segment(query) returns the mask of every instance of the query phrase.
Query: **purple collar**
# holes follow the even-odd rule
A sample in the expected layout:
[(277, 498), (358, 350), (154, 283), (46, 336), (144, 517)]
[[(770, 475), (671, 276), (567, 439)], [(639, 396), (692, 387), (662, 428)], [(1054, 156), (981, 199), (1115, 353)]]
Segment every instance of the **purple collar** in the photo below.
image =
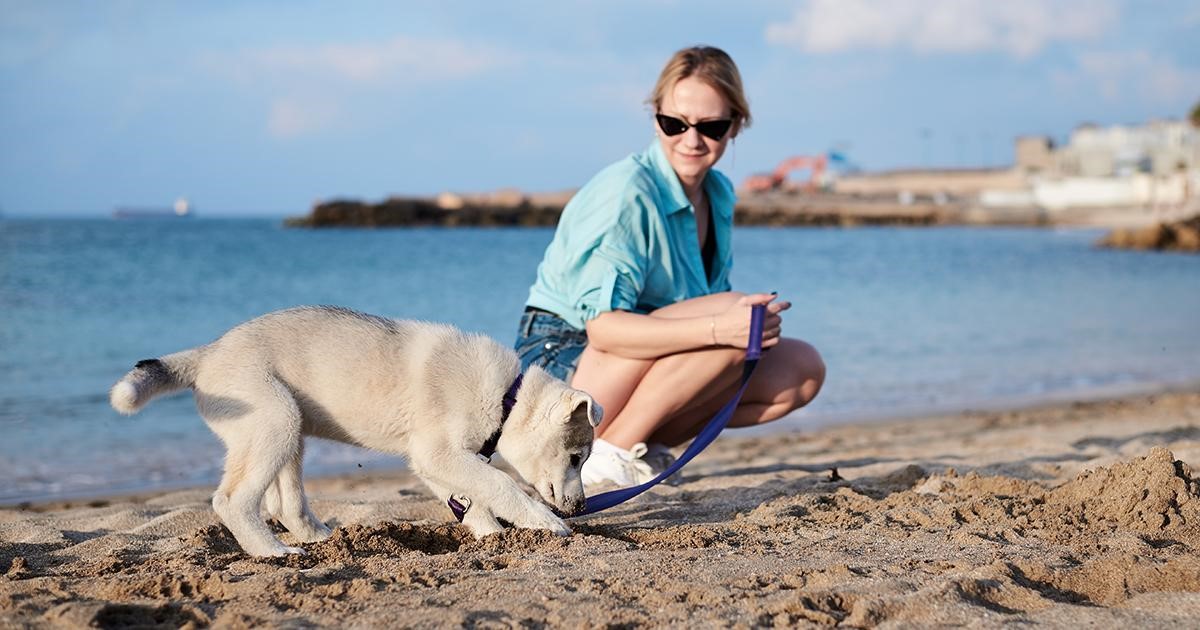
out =
[(502, 399), (502, 414), (500, 424), (491, 436), (487, 439), (478, 454), (489, 461), (494, 454), (504, 426), (512, 411), (517, 401), (516, 399), (518, 391), (522, 384), (524, 375), (519, 372)]

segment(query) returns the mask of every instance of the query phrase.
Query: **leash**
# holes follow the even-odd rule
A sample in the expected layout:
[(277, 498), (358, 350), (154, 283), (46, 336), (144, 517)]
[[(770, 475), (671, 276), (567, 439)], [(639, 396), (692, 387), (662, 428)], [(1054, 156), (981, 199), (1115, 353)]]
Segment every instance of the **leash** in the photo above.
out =
[(682, 455), (669, 467), (653, 479), (640, 485), (606, 492), (586, 499), (586, 506), (583, 511), (572, 516), (582, 516), (592, 514), (621, 504), (639, 495), (665, 480), (679, 470), (715, 440), (731, 419), (746, 389), (750, 378), (761, 356), (761, 340), (765, 310), (764, 304), (752, 306), (749, 338), (740, 386), (731, 400), (723, 406), (694, 439)]

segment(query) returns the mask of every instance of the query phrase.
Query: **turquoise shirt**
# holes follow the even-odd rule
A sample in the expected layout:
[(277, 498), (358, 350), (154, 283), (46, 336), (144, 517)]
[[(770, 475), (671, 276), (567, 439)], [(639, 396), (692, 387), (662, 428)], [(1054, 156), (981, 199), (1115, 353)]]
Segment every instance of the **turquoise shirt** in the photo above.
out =
[(588, 321), (605, 312), (617, 310), (645, 313), (687, 299), (730, 290), (729, 273), (732, 264), (731, 237), (735, 197), (732, 184), (723, 174), (711, 169), (703, 182), (712, 211), (711, 229), (717, 243), (710, 277), (706, 277), (698, 239), (694, 210), (656, 138), (647, 150), (630, 156), (604, 169), (575, 194), (561, 215), (553, 241), (548, 246), (526, 304), (552, 312), (582, 331)]

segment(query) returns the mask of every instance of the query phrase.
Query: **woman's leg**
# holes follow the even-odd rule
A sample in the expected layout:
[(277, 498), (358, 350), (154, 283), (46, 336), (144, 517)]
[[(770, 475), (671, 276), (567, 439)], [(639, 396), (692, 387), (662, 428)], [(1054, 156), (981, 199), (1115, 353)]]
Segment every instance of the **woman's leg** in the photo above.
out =
[[(596, 430), (597, 437), (603, 436), (620, 415), (651, 367), (661, 359), (631, 359), (597, 350), (594, 346), (588, 345), (581, 355), (570, 384), (576, 388), (588, 392), (604, 411), (603, 423)], [(674, 317), (691, 317), (723, 311), (739, 299), (743, 294), (730, 292), (701, 297), (674, 304), (655, 311), (652, 316), (669, 318)], [(726, 362), (739, 355), (738, 351), (728, 348), (715, 348), (694, 352), (727, 355)], [(674, 397), (681, 403), (688, 403), (696, 392), (681, 391)], [(711, 364), (711, 358), (703, 363)]]
[[(707, 419), (729, 399), (741, 375), (742, 350), (726, 347), (703, 349), (670, 355), (654, 360), (633, 360), (599, 352), (589, 347), (582, 355), (572, 385), (590, 393), (605, 409), (605, 421), (597, 430), (597, 436), (626, 450), (638, 442), (655, 441), (675, 445), (694, 437)], [(774, 420), (811, 401), (824, 381), (824, 366), (819, 355), (810, 345), (794, 339), (785, 339), (764, 354), (731, 424), (735, 426), (746, 426)], [(652, 313), (658, 317), (692, 317), (722, 311), (742, 296), (736, 293), (723, 293), (678, 303)]]
[[(779, 344), (764, 353), (728, 426), (733, 427), (753, 426), (776, 420), (812, 401), (819, 392), (825, 377), (825, 364), (816, 349), (804, 341), (784, 337)], [(672, 446), (681, 444), (696, 436), (713, 416), (732, 398), (740, 384), (740, 366), (733, 383), (717, 390), (715, 394), (672, 416), (651, 435), (650, 440)]]

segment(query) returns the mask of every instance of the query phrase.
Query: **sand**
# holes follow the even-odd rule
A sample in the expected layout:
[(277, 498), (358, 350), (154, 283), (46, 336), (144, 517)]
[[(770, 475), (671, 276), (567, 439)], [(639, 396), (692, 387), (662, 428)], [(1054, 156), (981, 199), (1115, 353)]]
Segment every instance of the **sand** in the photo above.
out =
[(209, 488), (134, 497), (0, 509), (0, 627), (154, 626), (459, 626), (482, 627), (778, 626), (927, 627), (936, 625), (1078, 627), (1199, 627), (1200, 611), (1200, 477), (1188, 464), (1200, 462), (1200, 387), (1186, 391), (1004, 412), (982, 412), (746, 438), (729, 432), (686, 469), (679, 486), (661, 486), (635, 502), (572, 523), (576, 533), (563, 539), (540, 531), (512, 530), (476, 541), (407, 473), (368, 473), (308, 481), (315, 509), (336, 530), (331, 540), (305, 545), (307, 556), (259, 560), (243, 555), (208, 506)]

